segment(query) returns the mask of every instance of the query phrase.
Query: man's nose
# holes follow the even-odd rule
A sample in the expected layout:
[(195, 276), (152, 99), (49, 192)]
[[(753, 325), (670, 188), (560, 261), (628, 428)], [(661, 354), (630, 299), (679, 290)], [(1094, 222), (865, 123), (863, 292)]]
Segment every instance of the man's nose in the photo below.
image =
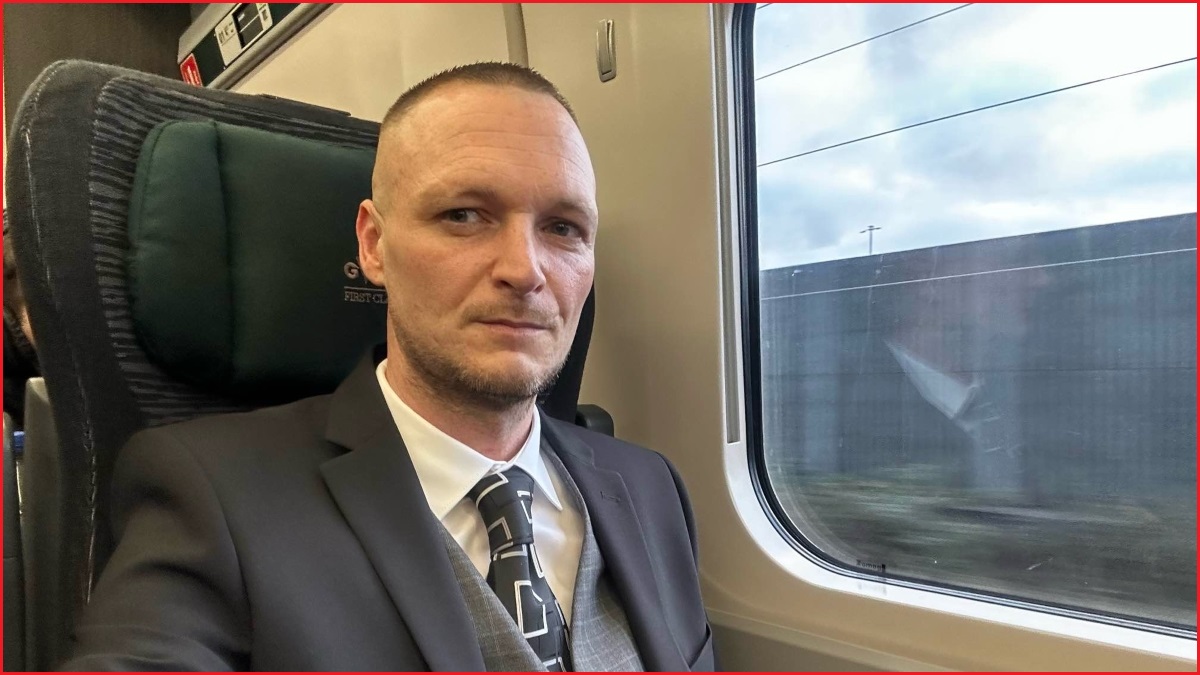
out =
[(544, 285), (546, 280), (542, 267), (540, 245), (534, 221), (526, 217), (518, 217), (505, 224), (498, 242), (493, 276), (497, 282), (511, 288), (519, 294), (524, 295), (537, 291)]

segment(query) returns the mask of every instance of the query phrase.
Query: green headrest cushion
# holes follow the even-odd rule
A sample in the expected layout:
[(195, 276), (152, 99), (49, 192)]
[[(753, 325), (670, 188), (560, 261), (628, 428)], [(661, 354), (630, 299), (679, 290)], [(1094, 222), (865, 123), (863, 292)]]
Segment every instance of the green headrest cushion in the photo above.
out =
[(238, 397), (292, 399), (333, 390), (371, 345), (384, 341), (387, 295), (358, 272), (355, 220), (358, 203), (369, 196), (374, 151), (291, 137), (276, 133), (205, 121), (172, 121), (154, 127), (142, 148), (130, 201), (129, 285), (135, 331), (153, 361), (173, 376), (210, 391)]

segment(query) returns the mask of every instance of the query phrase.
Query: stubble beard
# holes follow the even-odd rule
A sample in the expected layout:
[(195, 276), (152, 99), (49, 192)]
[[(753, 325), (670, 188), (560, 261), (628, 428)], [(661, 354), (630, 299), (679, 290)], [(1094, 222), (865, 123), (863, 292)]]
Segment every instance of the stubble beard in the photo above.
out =
[(501, 413), (523, 408), (534, 400), (546, 395), (556, 382), (566, 362), (566, 356), (554, 367), (542, 374), (529, 377), (496, 376), (476, 369), (458, 359), (446, 348), (407, 332), (400, 321), (392, 320), (393, 331), (401, 351), (419, 379), (438, 398), (455, 407)]

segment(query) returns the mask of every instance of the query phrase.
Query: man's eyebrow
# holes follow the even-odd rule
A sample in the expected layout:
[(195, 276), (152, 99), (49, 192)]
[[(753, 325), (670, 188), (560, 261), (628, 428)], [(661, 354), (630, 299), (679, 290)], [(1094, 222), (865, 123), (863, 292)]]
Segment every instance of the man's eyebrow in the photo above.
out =
[(595, 210), (584, 202), (568, 198), (564, 198), (555, 201), (551, 206), (551, 210), (557, 212), (571, 212), (592, 219), (596, 218)]
[(451, 192), (445, 196), (450, 199), (474, 199), (491, 202), (502, 201), (501, 196), (494, 190), (488, 187), (471, 187)]
[(491, 188), (483, 187), (476, 187), (446, 190), (442, 184), (435, 183), (419, 191), (415, 197), (421, 202), (436, 201), (451, 201), (465, 199), (489, 202), (501, 201), (499, 194)]
[[(451, 201), (461, 199), (468, 199), (486, 202), (500, 202), (504, 201), (501, 195), (490, 187), (476, 186), (456, 190), (449, 192), (443, 192), (436, 188), (425, 191), (420, 197), (426, 200), (435, 199), (441, 201)], [(569, 212), (583, 216), (595, 221), (598, 216), (595, 209), (584, 202), (568, 198), (558, 200), (553, 203), (550, 210), (558, 212)]]

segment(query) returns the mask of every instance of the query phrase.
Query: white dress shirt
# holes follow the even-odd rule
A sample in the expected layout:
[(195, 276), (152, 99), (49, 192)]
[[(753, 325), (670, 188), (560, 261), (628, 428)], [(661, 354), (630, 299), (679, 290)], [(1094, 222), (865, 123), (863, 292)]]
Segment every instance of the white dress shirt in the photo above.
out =
[(510, 462), (495, 462), (435, 427), (412, 410), (392, 389), (385, 376), (386, 359), (377, 366), (376, 374), (387, 405), (407, 449), (431, 510), (465, 552), (481, 575), (486, 577), (490, 564), (490, 547), (482, 516), (466, 494), (485, 476), (517, 465), (534, 479), (533, 514), (534, 543), (550, 586), (563, 610), (568, 626), (573, 612), (573, 597), (583, 539), (583, 519), (569, 499), (557, 471), (541, 457), (541, 416), (535, 412), (529, 434), (517, 455)]

